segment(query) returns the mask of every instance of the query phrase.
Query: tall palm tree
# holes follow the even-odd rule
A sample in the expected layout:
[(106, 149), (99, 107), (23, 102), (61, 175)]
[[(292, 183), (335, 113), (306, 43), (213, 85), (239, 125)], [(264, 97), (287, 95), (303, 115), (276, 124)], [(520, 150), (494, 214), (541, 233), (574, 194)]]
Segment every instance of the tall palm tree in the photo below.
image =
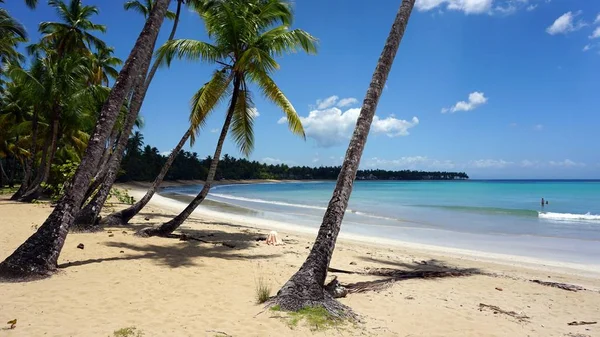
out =
[(171, 0), (157, 0), (156, 5), (151, 13), (117, 79), (100, 113), (93, 133), (90, 138), (85, 154), (74, 176), (66, 188), (63, 196), (58, 202), (53, 211), (39, 229), (0, 264), (0, 278), (15, 280), (48, 276), (57, 269), (57, 261), (70, 228), (79, 209), (87, 187), (95, 169), (101, 159), (107, 138), (111, 132), (120, 110), (134, 83), (145, 77), (149, 67), (155, 43), (162, 23)]
[[(94, 198), (82, 209), (76, 220), (77, 230), (90, 231), (100, 229), (97, 225), (97, 221), (100, 212), (108, 196), (117, 175), (127, 142), (128, 137), (133, 127), (135, 120), (140, 110), (152, 80), (160, 64), (160, 61), (155, 61), (147, 76), (138, 84), (134, 86), (134, 92), (131, 101), (130, 113), (125, 122), (125, 126), (120, 138), (117, 142), (116, 147), (109, 158), (107, 167), (105, 172), (101, 172), (103, 177), (100, 190), (96, 193)], [(178, 0), (172, 29), (167, 41), (173, 40), (177, 30), (183, 0)], [(194, 6), (200, 6), (205, 2), (202, 0), (188, 0), (188, 5)], [(151, 11), (154, 2), (148, 2), (148, 11)]]
[(7, 10), (0, 8), (0, 77), (3, 73), (4, 65), (8, 63), (19, 63), (23, 60), (23, 56), (16, 49), (18, 43), (25, 42), (27, 38), (27, 34), (25, 28), (9, 14)]
[(93, 46), (99, 50), (106, 49), (105, 43), (90, 33), (96, 31), (105, 33), (107, 28), (103, 25), (95, 24), (89, 19), (94, 15), (96, 15), (100, 12), (96, 6), (83, 5), (81, 0), (71, 0), (68, 5), (62, 0), (49, 0), (48, 4), (56, 9), (57, 15), (61, 18), (62, 22), (44, 22), (40, 23), (39, 28), (40, 32), (44, 35), (41, 40), (41, 44), (46, 44), (54, 47), (59, 58), (72, 51), (82, 51), (89, 54), (90, 47)]
[[(213, 183), (223, 144), (231, 125), (232, 136), (243, 154), (247, 155), (252, 151), (254, 142), (253, 130), (254, 108), (249, 87), (250, 82), (257, 85), (264, 96), (285, 112), (291, 132), (304, 136), (302, 125), (292, 105), (270, 76), (279, 66), (273, 57), (301, 49), (308, 53), (316, 53), (316, 39), (301, 29), (288, 30), (288, 26), (292, 23), (293, 17), (290, 4), (281, 0), (231, 0), (229, 1), (218, 1), (199, 11), (209, 36), (216, 44), (186, 39), (170, 41), (159, 49), (158, 56), (169, 63), (175, 56), (195, 60), (199, 59), (224, 66), (223, 71), (218, 71), (218, 92), (225, 92), (224, 88), (231, 88), (231, 99), (203, 189), (182, 212), (170, 221), (156, 228), (145, 228), (140, 234), (148, 236), (169, 234), (180, 226), (206, 197)], [(192, 119), (192, 126), (205, 119), (206, 114), (198, 114), (199, 120)]]
[[(124, 5), (124, 10), (132, 10), (137, 12), (143, 15), (144, 19), (146, 19), (153, 8), (155, 4), (156, 0), (145, 0), (141, 1), (135, 0), (129, 0)], [(166, 19), (173, 20), (178, 16), (173, 11), (168, 11), (166, 15)], [(180, 3), (184, 1), (182, 0)]]
[(301, 267), (279, 291), (273, 302), (280, 305), (283, 310), (296, 311), (308, 306), (321, 306), (328, 310), (332, 315), (340, 316), (348, 313), (349, 309), (332, 298), (324, 289), (327, 272), (351, 193), (353, 184), (377, 105), (386, 81), (416, 0), (403, 0), (396, 16), (382, 53), (379, 59), (359, 115), (333, 194), (323, 218), (323, 221), (309, 256)]

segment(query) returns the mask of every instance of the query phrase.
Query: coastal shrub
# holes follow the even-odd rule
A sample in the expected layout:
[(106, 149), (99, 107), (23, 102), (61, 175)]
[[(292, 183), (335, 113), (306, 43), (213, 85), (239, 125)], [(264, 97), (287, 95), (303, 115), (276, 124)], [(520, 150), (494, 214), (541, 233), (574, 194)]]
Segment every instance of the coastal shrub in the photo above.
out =
[(135, 199), (131, 196), (129, 195), (127, 190), (122, 190), (114, 188), (112, 188), (109, 192), (109, 199), (112, 198), (116, 198), (119, 202), (124, 203), (129, 205), (133, 205), (135, 203)]
[(271, 286), (265, 278), (262, 275), (258, 277), (256, 284), (256, 300), (257, 304), (261, 304), (266, 302), (270, 298), (271, 290)]
[(74, 175), (78, 167), (79, 163), (71, 161), (67, 161), (63, 164), (57, 165), (51, 165), (51, 179), (49, 183), (44, 183), (41, 185), (49, 194), (50, 198), (53, 202), (57, 201), (61, 198), (63, 194), (65, 189), (65, 185)]
[(116, 337), (141, 337), (145, 334), (143, 332), (139, 330), (138, 331), (136, 327), (125, 327), (127, 328), (122, 328), (113, 332), (113, 336)]

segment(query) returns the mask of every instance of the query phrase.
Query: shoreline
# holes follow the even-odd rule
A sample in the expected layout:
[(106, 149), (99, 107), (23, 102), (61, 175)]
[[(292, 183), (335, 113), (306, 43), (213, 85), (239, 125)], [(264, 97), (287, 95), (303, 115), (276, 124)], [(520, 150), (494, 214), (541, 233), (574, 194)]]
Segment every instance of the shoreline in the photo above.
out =
[[(338, 241), (349, 242), (367, 245), (374, 247), (381, 247), (397, 249), (402, 248), (428, 254), (432, 254), (444, 257), (469, 260), (473, 262), (481, 262), (548, 272), (554, 272), (559, 271), (565, 274), (600, 278), (600, 265), (594, 265), (565, 262), (547, 259), (466, 249), (419, 243), (359, 234), (340, 232)], [(200, 206), (194, 211), (194, 215), (204, 218), (223, 221), (252, 228), (266, 230), (275, 230), (285, 233), (291, 233), (304, 236), (312, 241), (316, 236), (318, 228), (286, 223), (280, 221), (214, 210)], [(180, 212), (188, 203), (156, 193), (149, 203), (165, 210)], [(130, 184), (120, 184), (119, 187), (129, 189), (130, 194), (139, 200), (146, 191)], [(262, 181), (257, 183), (269, 183), (272, 181)], [(182, 185), (173, 185), (180, 186), (190, 185), (190, 183)], [(231, 207), (240, 207), (235, 204)]]

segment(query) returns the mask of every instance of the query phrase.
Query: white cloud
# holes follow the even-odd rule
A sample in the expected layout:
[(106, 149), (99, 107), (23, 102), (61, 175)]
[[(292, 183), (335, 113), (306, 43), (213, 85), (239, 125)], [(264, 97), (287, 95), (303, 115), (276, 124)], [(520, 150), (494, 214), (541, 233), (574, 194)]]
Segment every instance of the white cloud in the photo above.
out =
[(439, 160), (431, 159), (425, 156), (408, 156), (395, 159), (384, 159), (376, 157), (368, 158), (363, 161), (363, 166), (370, 168), (404, 169), (437, 169), (442, 170), (453, 169), (457, 166), (455, 163), (449, 160)]
[(555, 20), (552, 25), (547, 28), (546, 32), (551, 35), (561, 34), (565, 34), (576, 31), (587, 25), (581, 20), (575, 22), (576, 17), (581, 14), (581, 11), (574, 13), (570, 11), (565, 13)]
[(561, 167), (582, 167), (586, 166), (586, 164), (573, 161), (569, 159), (566, 159), (562, 161), (550, 161), (549, 164), (550, 166)]
[(591, 45), (589, 44), (588, 44), (584, 46), (582, 50), (584, 51), (584, 52), (589, 50), (591, 49)]
[[(354, 129), (358, 116), (360, 112), (360, 108), (353, 108), (343, 111), (336, 107), (332, 107), (325, 109), (318, 109), (310, 111), (307, 117), (300, 117), (306, 136), (315, 140), (320, 147), (329, 147), (341, 144), (349, 139)], [(375, 133), (384, 134), (391, 137), (405, 136), (409, 134), (408, 129), (414, 127), (420, 123), (417, 117), (413, 117), (410, 121), (398, 119), (392, 116), (382, 119), (375, 115), (371, 127), (371, 132)], [(280, 124), (286, 123), (287, 121), (284, 116), (277, 122)]]
[(417, 0), (415, 6), (420, 11), (428, 11), (440, 7), (445, 6), (449, 10), (461, 11), (467, 14), (479, 14), (488, 12), (492, 9), (493, 0)]
[(213, 128), (215, 129), (211, 129), (210, 132), (213, 133), (218, 133), (220, 130), (217, 128)]
[(533, 126), (533, 129), (536, 131), (540, 131), (544, 129), (544, 125), (540, 124), (537, 124)]
[(526, 160), (522, 160), (520, 163), (520, 166), (526, 168), (530, 168), (537, 167), (539, 166), (539, 162), (537, 161)]
[(528, 11), (532, 11), (536, 9), (538, 7), (536, 6), (538, 5), (532, 4), (526, 7), (527, 12)]
[(600, 13), (599, 13), (594, 21), (594, 24), (600, 24)]
[(350, 97), (350, 98), (341, 98), (337, 104), (338, 107), (344, 107), (356, 104), (358, 103), (358, 100), (355, 98)]
[(592, 35), (589, 36), (590, 39), (593, 39), (600, 38), (600, 27), (595, 27), (597, 28), (593, 31)]
[(510, 166), (514, 164), (514, 162), (502, 160), (502, 159), (498, 160), (490, 159), (482, 159), (478, 160), (471, 160), (468, 164), (469, 167), (480, 168), (504, 168), (508, 166)]
[(168, 150), (170, 151), (164, 151), (159, 153), (160, 155), (165, 156), (165, 157), (170, 155), (172, 151), (173, 150)]
[(334, 95), (324, 99), (319, 99), (316, 101), (317, 107), (318, 110), (326, 109), (335, 105), (339, 98), (338, 96)]
[(281, 164), (284, 162), (280, 159), (268, 157), (265, 157), (260, 160), (261, 162), (266, 164), (273, 165)]
[(252, 107), (254, 108), (250, 108), (251, 114), (252, 117), (255, 118), (260, 116), (260, 114), (256, 107)]
[(468, 102), (464, 101), (460, 101), (456, 103), (453, 107), (448, 108), (444, 108), (440, 111), (443, 113), (449, 113), (447, 112), (453, 113), (459, 111), (470, 111), (487, 102), (488, 98), (484, 96), (484, 92), (473, 92), (469, 94)]

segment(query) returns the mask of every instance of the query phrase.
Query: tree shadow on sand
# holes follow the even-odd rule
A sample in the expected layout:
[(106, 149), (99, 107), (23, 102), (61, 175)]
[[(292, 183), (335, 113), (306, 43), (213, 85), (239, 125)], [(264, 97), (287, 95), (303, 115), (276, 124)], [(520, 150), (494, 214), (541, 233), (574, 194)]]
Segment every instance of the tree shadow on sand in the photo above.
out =
[(411, 263), (407, 263), (377, 259), (368, 257), (359, 257), (365, 261), (394, 266), (394, 268), (365, 268), (364, 271), (350, 271), (331, 268), (329, 271), (334, 274), (338, 273), (343, 274), (353, 274), (382, 277), (375, 280), (358, 282), (347, 284), (342, 284), (348, 291), (348, 293), (360, 293), (370, 291), (380, 291), (400, 281), (415, 279), (434, 279), (460, 277), (472, 276), (482, 274), (481, 270), (476, 268), (459, 268), (446, 265), (439, 261), (434, 259)]
[(128, 243), (115, 241), (104, 243), (106, 246), (118, 249), (123, 255), (127, 252), (135, 252), (135, 254), (77, 261), (60, 264), (58, 268), (65, 268), (103, 262), (148, 259), (154, 260), (158, 264), (174, 268), (197, 265), (197, 258), (215, 258), (227, 260), (251, 260), (277, 258), (282, 254), (242, 254), (242, 252), (256, 246), (259, 235), (239, 232), (231, 233), (215, 230), (202, 229), (198, 230), (187, 229), (178, 234), (174, 234), (173, 238), (179, 240), (178, 244), (163, 245), (152, 243), (144, 243), (145, 239), (140, 238), (138, 243)]

